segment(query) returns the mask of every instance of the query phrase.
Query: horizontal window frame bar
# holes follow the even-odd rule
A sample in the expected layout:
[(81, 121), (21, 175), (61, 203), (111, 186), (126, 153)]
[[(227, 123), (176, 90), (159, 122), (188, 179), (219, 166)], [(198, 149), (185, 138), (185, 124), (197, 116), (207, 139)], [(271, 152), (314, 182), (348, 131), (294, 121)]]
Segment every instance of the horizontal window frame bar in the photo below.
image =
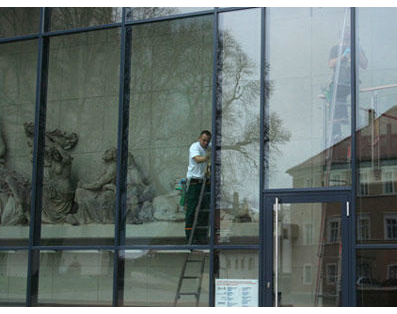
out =
[(302, 188), (294, 189), (296, 188), (278, 189), (266, 189), (262, 192), (266, 195), (281, 194), (307, 193), (311, 193), (316, 192), (314, 193), (340, 192), (344, 193), (349, 192), (351, 192), (352, 188), (351, 186), (337, 186), (335, 187), (329, 187), (307, 188)]
[(356, 250), (371, 250), (376, 249), (374, 250), (387, 249), (397, 249), (397, 244), (356, 244), (355, 247)]
[[(20, 36), (4, 38), (0, 38), (0, 44), (3, 44), (13, 42), (30, 40), (39, 38), (40, 36), (47, 37), (53, 37), (72, 34), (88, 32), (107, 29), (111, 29), (119, 27), (124, 27), (122, 22), (93, 26), (76, 28), (61, 30), (38, 33)], [(206, 10), (195, 12), (167, 16), (127, 22), (125, 23), (125, 27), (129, 26), (169, 20), (173, 20), (191, 17), (205, 16), (210, 15), (215, 13), (215, 9), (210, 10)], [(232, 7), (230, 8), (226, 8), (218, 9), (218, 13), (230, 12), (253, 9), (258, 7)]]

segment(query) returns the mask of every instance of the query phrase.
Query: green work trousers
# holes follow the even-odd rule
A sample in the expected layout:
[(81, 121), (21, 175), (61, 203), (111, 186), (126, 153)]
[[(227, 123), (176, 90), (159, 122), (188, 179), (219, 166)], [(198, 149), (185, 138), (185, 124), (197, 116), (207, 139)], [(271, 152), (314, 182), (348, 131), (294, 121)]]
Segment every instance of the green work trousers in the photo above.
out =
[[(186, 203), (185, 222), (185, 234), (188, 242), (192, 229), (193, 221), (194, 223), (195, 210), (198, 204), (202, 183), (192, 182), (189, 186), (185, 198)], [(198, 216), (197, 225), (195, 226), (202, 226), (209, 227), (209, 218), (210, 196), (210, 184), (209, 180), (206, 184), (205, 189)], [(197, 228), (194, 232), (192, 240), (192, 244), (208, 244), (208, 234), (209, 228), (201, 229)]]

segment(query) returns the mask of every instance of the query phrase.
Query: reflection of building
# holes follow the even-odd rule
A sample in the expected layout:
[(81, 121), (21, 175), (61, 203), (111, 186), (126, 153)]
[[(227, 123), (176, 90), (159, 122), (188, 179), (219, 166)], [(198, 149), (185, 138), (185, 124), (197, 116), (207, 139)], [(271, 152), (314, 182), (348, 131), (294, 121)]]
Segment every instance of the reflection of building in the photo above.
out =
[[(373, 244), (384, 243), (395, 244), (397, 239), (397, 210), (396, 183), (395, 179), (397, 175), (397, 146), (393, 144), (397, 141), (397, 105), (375, 118), (372, 110), (368, 111), (368, 125), (356, 131), (358, 156), (359, 178), (357, 205), (356, 234), (358, 243)], [(290, 239), (295, 242), (291, 246), (290, 256), (284, 257), (295, 261), (296, 272), (292, 272), (292, 287), (303, 292), (299, 285), (309, 285), (308, 289), (314, 291), (316, 283), (313, 277), (318, 276), (323, 277), (320, 281), (322, 285), (321, 290), (325, 301), (326, 295), (336, 297), (336, 287), (340, 279), (340, 274), (341, 224), (341, 210), (339, 204), (323, 204), (314, 209), (306, 205), (294, 204), (289, 210), (290, 220), (298, 231), (296, 236)], [(369, 254), (359, 254), (364, 252), (360, 250), (357, 256), (357, 281), (358, 297), (365, 295), (373, 300), (378, 300), (373, 305), (382, 305), (383, 301), (389, 305), (396, 304), (391, 302), (397, 294), (397, 252), (393, 251), (387, 254), (373, 251)], [(294, 182), (299, 185), (308, 177), (308, 173), (319, 182), (326, 180), (328, 175), (331, 185), (337, 185), (341, 181), (345, 182), (350, 180), (350, 136), (326, 150), (288, 170)], [(319, 245), (319, 239), (323, 239), (323, 255), (320, 259), (321, 269), (321, 274), (318, 273), (317, 263), (320, 250)], [(332, 156), (330, 172), (326, 173), (327, 161), (326, 156), (330, 151)], [(325, 219), (324, 226), (320, 231), (321, 219)], [(312, 244), (307, 251), (306, 246)]]

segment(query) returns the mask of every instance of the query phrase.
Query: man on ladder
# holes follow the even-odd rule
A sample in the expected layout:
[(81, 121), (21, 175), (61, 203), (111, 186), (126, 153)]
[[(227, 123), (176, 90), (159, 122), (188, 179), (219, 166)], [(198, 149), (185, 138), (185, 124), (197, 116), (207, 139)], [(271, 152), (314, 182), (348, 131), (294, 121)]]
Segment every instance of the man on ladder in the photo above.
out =
[[(333, 77), (329, 87), (329, 98), (328, 100), (332, 107), (331, 110), (333, 114), (331, 115), (332, 133), (328, 135), (332, 137), (332, 141), (327, 148), (335, 144), (344, 138), (347, 134), (343, 134), (342, 125), (350, 125), (348, 113), (348, 109), (351, 105), (347, 98), (351, 92), (351, 52), (350, 48), (351, 44), (351, 31), (349, 26), (344, 25), (342, 32), (342, 40), (336, 45), (331, 48), (328, 64), (329, 68), (333, 69)], [(363, 69), (367, 69), (368, 61), (363, 49), (359, 48), (358, 53), (359, 66)]]
[[(206, 171), (208, 162), (210, 157), (207, 151), (211, 138), (211, 133), (205, 130), (200, 133), (199, 140), (191, 145), (189, 151), (189, 163), (187, 175), (187, 188), (185, 196), (185, 232), (188, 245), (195, 244), (207, 244), (208, 240), (209, 220), (210, 186)], [(173, 305), (177, 306), (179, 299), (183, 296), (195, 296), (195, 305), (199, 306), (201, 287), (206, 259), (206, 254), (202, 252), (192, 250), (186, 254), (178, 281), (177, 289)], [(192, 275), (193, 268), (197, 271)], [(198, 269), (195, 267), (191, 267), (198, 264)]]
[[(208, 227), (209, 211), (199, 212), (203, 209), (208, 209), (210, 200), (208, 196), (210, 189), (210, 181), (205, 179), (207, 164), (210, 158), (207, 152), (211, 138), (211, 133), (205, 129), (200, 134), (198, 141), (192, 144), (189, 149), (189, 162), (187, 174), (187, 189), (185, 199), (186, 203), (185, 222), (185, 233), (188, 244), (207, 244), (208, 240)], [(204, 227), (202, 228), (193, 228), (196, 230), (192, 230), (196, 208), (199, 202), (201, 188), (203, 183), (205, 184), (205, 195), (201, 201), (201, 205), (199, 211), (197, 221), (197, 227)], [(191, 232), (195, 232), (194, 233), (191, 238)]]

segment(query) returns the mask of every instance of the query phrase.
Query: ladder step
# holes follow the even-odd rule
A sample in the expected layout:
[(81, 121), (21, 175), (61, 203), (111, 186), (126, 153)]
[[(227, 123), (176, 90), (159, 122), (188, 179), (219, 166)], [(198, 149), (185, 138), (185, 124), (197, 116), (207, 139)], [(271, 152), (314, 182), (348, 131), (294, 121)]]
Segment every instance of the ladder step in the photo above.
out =
[(196, 262), (201, 263), (204, 261), (200, 260), (187, 260), (187, 262)]
[(199, 277), (197, 276), (184, 276), (181, 278), (188, 279), (199, 279)]
[(192, 295), (197, 296), (197, 293), (195, 292), (182, 292), (178, 294), (181, 295)]

